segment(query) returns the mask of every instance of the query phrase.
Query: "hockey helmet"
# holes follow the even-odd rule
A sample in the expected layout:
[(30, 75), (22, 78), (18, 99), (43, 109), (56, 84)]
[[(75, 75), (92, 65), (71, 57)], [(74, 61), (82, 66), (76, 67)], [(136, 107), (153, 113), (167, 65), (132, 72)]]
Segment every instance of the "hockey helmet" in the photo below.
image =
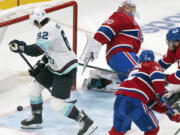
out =
[(166, 37), (167, 41), (173, 41), (171, 42), (180, 41), (180, 27), (177, 27), (169, 29), (168, 34), (167, 32)]
[(47, 19), (47, 16), (45, 10), (41, 8), (35, 8), (30, 15), (30, 18), (33, 23), (36, 21), (40, 24), (46, 17)]
[(153, 51), (149, 50), (143, 50), (139, 56), (139, 63), (141, 63), (145, 61), (154, 61), (155, 57)]
[(166, 40), (170, 50), (172, 51), (177, 50), (175, 49), (179, 46), (180, 42), (180, 27), (176, 27), (169, 29), (168, 33), (166, 35)]

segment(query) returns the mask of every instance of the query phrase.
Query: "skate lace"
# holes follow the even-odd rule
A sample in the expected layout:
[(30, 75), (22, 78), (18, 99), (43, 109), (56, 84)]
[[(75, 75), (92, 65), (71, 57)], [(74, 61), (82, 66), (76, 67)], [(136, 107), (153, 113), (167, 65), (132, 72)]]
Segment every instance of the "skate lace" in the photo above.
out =
[(24, 120), (29, 121), (33, 120), (34, 116), (35, 115), (31, 115), (26, 119)]

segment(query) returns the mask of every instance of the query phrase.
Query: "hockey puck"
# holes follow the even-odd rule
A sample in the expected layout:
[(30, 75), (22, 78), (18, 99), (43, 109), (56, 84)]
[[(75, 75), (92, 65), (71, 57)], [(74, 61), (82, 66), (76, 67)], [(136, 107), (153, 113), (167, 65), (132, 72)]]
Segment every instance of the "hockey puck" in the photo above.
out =
[(23, 109), (23, 107), (22, 106), (18, 106), (17, 109), (17, 111), (22, 111)]

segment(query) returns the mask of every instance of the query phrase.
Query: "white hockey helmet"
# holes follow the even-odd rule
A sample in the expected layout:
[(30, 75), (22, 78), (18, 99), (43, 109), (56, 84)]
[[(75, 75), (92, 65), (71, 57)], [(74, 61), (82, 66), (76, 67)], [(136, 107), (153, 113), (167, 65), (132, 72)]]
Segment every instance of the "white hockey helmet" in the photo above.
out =
[(44, 9), (40, 8), (35, 8), (30, 15), (30, 18), (33, 23), (34, 23), (35, 19), (39, 24), (46, 18), (47, 18), (47, 15)]

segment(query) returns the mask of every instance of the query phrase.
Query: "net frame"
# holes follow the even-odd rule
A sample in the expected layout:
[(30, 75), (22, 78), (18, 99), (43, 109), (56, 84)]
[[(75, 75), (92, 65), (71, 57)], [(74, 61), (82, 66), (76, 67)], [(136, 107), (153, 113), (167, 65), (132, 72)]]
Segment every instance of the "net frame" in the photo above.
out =
[[(55, 11), (58, 10), (72, 6), (73, 6), (73, 23), (72, 21), (73, 27), (73, 38), (72, 36), (73, 40), (72, 38), (73, 42), (73, 50), (77, 55), (77, 27), (78, 23), (77, 22), (78, 18), (77, 20), (78, 9), (77, 2), (75, 1), (68, 1), (70, 2), (66, 2), (62, 4), (61, 4), (51, 7), (45, 9), (46, 13), (50, 13)], [(3, 27), (5, 27), (9, 25), (24, 21), (29, 19), (29, 14), (27, 14), (25, 15), (11, 19), (6, 21), (0, 22), (0, 28)]]
[[(72, 17), (73, 17), (72, 21), (73, 26), (72, 27), (72, 46), (73, 50), (77, 55), (77, 34), (78, 16), (78, 5), (76, 1), (61, 2), (63, 1), (61, 0), (55, 0), (51, 2), (53, 3), (52, 5), (50, 0), (50, 2), (41, 2), (39, 3), (44, 3), (44, 5), (40, 7), (43, 7), (47, 14), (55, 11), (70, 7), (72, 6), (73, 8), (73, 12)], [(1, 11), (0, 14), (0, 28), (6, 28), (7, 28), (7, 26), (21, 22), (28, 20), (31, 12), (33, 8), (38, 7), (33, 5), (29, 4), (26, 6), (30, 6), (28, 8), (32, 9), (28, 11), (26, 11), (28, 7), (23, 8), (22, 6), (22, 12), (21, 10), (20, 12), (25, 15), (18, 15), (14, 17), (14, 11), (15, 13), (18, 9), (15, 8), (15, 9), (10, 12), (8, 10), (2, 13)], [(73, 85), (72, 91), (76, 89), (76, 80)], [(5, 31), (7, 30), (5, 29), (1, 32), (3, 33)], [(23, 6), (25, 5), (21, 5)], [(12, 17), (13, 15), (13, 19)], [(3, 37), (2, 35), (1, 37)]]

